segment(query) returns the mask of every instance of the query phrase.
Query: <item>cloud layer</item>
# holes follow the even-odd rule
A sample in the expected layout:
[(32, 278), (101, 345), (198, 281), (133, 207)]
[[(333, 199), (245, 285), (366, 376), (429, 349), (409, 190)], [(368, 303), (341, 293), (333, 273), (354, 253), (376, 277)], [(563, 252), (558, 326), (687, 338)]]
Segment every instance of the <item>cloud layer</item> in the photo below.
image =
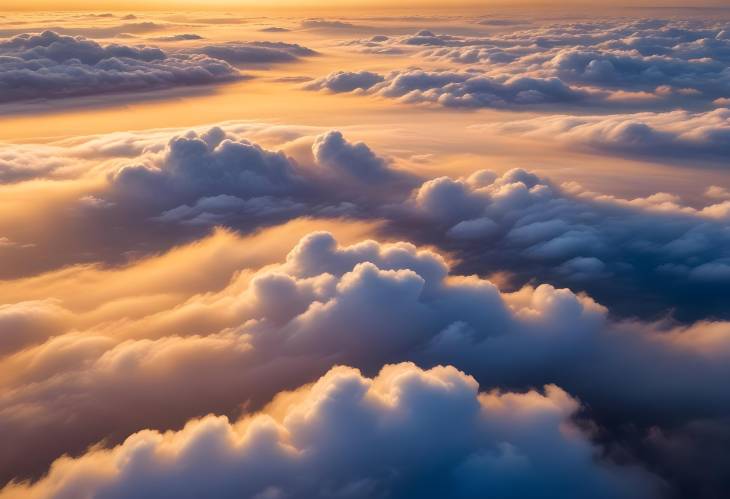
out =
[[(694, 20), (684, 21), (599, 19), (593, 22), (527, 23), (527, 27), (484, 36), (440, 34), (434, 31), (422, 30), (413, 35), (395, 36), (378, 35), (367, 39), (346, 41), (344, 45), (366, 53), (407, 57), (408, 65), (416, 55), (425, 64), (447, 66), (451, 69), (404, 69), (380, 76), (388, 83), (369, 87), (373, 93), (412, 102), (433, 102), (448, 107), (521, 107), (525, 104), (555, 104), (597, 107), (673, 107), (678, 104), (706, 105), (717, 99), (727, 98), (730, 91), (730, 73), (727, 67), (730, 51), (726, 23)], [(326, 78), (319, 81), (323, 87), (333, 91), (349, 91), (326, 86)]]
[[(78, 170), (66, 170), (65, 164), (78, 166), (79, 155), (123, 154), (127, 157), (100, 170), (106, 175), (48, 212), (48, 231), (43, 233), (61, 263), (74, 263), (81, 252), (103, 261), (120, 262), (126, 252), (161, 250), (202, 235), (218, 224), (247, 231), (304, 216), (334, 217), (385, 222), (387, 233), (440, 247), (459, 259), (458, 271), (483, 275), (502, 273), (518, 288), (534, 279), (587, 292), (622, 317), (639, 317), (652, 320), (671, 315), (683, 321), (728, 317), (725, 304), (730, 263), (728, 232), (730, 202), (719, 188), (709, 193), (706, 206), (692, 207), (670, 193), (658, 193), (644, 198), (624, 199), (590, 192), (576, 184), (558, 185), (525, 170), (512, 170), (501, 175), (481, 170), (465, 178), (441, 178), (425, 180), (396, 168), (363, 143), (352, 143), (336, 130), (311, 137), (276, 138), (292, 155), (264, 148), (243, 137), (252, 132), (213, 128), (205, 132), (190, 132), (167, 141), (165, 135), (105, 137), (67, 149), (51, 148), (34, 158), (19, 149), (16, 156), (8, 154), (5, 175), (10, 180), (41, 175), (50, 170), (73, 177)], [(48, 235), (58, 225), (74, 228), (77, 237), (67, 243), (67, 253)], [(8, 230), (8, 239), (38, 245), (22, 253), (48, 253), (44, 243)], [(713, 136), (696, 125), (693, 131), (672, 140), (683, 141)], [(721, 110), (695, 118), (710, 122), (724, 119)], [(7, 257), (22, 257), (19, 247), (5, 250)], [(113, 235), (100, 228), (115, 225)], [(633, 298), (638, 292), (644, 299), (639, 302)], [(532, 122), (504, 126), (529, 126)], [(671, 117), (663, 117), (664, 128)], [(284, 130), (270, 132), (284, 136)]]
[(114, 44), (103, 46), (89, 39), (62, 35), (49, 31), (39, 34), (25, 34), (0, 42), (0, 102), (92, 95), (113, 92), (135, 92), (183, 86), (207, 84), (231, 81), (239, 78), (239, 73), (226, 62), (199, 54), (190, 55), (168, 54), (161, 49), (145, 47), (141, 48)]
[[(499, 177), (488, 171), (478, 172), (463, 180), (444, 177), (425, 182), (412, 197), (401, 217), (412, 217), (407, 227), (419, 227), (412, 233), (414, 238), (455, 251), (462, 261), (461, 271), (484, 273), (508, 271), (521, 285), (536, 277), (541, 281), (585, 290), (619, 314), (658, 318), (672, 310), (678, 319), (693, 320), (709, 317), (727, 317), (723, 303), (727, 298), (727, 273), (722, 271), (728, 263), (728, 201), (714, 198), (701, 210), (686, 206), (675, 196), (665, 193), (629, 200), (592, 193), (575, 184), (559, 186), (520, 169), (507, 172)], [(637, 294), (643, 297), (640, 304), (634, 298)]]
[[(227, 120), (211, 125), (0, 143), (0, 498), (232, 497), (269, 498), (379, 497), (719, 499), (730, 491), (730, 394), (722, 382), (730, 376), (730, 193), (726, 183), (730, 133), (730, 24), (700, 9), (661, 12), (672, 19), (638, 19), (636, 10), (584, 19), (510, 9), (509, 17), (423, 16), (336, 18), (246, 18), (238, 15), (37, 13), (1, 16), (0, 97), (9, 125), (7, 136), (87, 134), (136, 121), (148, 127)], [(271, 76), (216, 92), (180, 88), (235, 81), (246, 68)], [(547, 171), (603, 189), (601, 181), (638, 197), (590, 191), (574, 181), (557, 184)], [(180, 106), (153, 99), (182, 95)], [(134, 101), (138, 101), (131, 117), (119, 103)], [(44, 100), (91, 96), (52, 105)], [(269, 124), (239, 120), (264, 115)]]
[[(676, 486), (692, 482), (705, 465), (705, 458), (686, 470), (674, 466), (696, 452), (703, 441), (684, 428), (710, 420), (713, 434), (724, 431), (730, 401), (725, 390), (713, 380), (728, 376), (728, 323), (699, 323), (689, 328), (665, 324), (617, 323), (608, 320), (607, 311), (589, 298), (545, 285), (506, 294), (484, 279), (449, 276), (449, 268), (441, 256), (406, 243), (382, 244), (371, 241), (340, 247), (331, 234), (320, 232), (304, 237), (281, 264), (250, 272), (227, 263), (228, 245), (246, 247), (222, 233), (201, 247), (192, 246), (168, 261), (172, 271), (182, 263), (200, 275), (229, 275), (231, 280), (221, 289), (201, 289), (185, 294), (183, 283), (171, 283), (167, 291), (157, 278), (131, 288), (135, 296), (102, 284), (126, 282), (124, 275), (105, 272), (92, 280), (75, 270), (25, 284), (15, 295), (48, 294), (49, 279), (65, 292), (84, 297), (81, 286), (96, 282), (101, 306), (57, 303), (20, 303), (6, 315), (11, 321), (23, 316), (27, 328), (35, 326), (38, 336), (21, 347), (10, 337), (3, 365), (2, 438), (7, 444), (1, 466), (19, 477), (39, 472), (63, 453), (77, 454), (103, 437), (111, 444), (142, 428), (169, 429), (210, 412), (234, 416), (263, 405), (280, 391), (317, 378), (335, 364), (346, 363), (373, 373), (386, 363), (410, 360), (425, 366), (452, 364), (473, 374), (482, 386), (521, 390), (550, 383), (558, 384), (587, 404), (589, 418), (616, 441), (621, 440), (632, 461), (663, 470), (664, 479)], [(674, 453), (645, 457), (664, 443), (664, 439), (681, 438), (684, 445)], [(142, 275), (161, 263), (145, 262), (127, 272)], [(667, 386), (666, 382), (677, 370), (686, 374)], [(21, 444), (27, 450), (21, 458), (12, 450)], [(627, 437), (622, 433), (626, 423), (635, 429)], [(667, 437), (646, 440), (650, 432)]]

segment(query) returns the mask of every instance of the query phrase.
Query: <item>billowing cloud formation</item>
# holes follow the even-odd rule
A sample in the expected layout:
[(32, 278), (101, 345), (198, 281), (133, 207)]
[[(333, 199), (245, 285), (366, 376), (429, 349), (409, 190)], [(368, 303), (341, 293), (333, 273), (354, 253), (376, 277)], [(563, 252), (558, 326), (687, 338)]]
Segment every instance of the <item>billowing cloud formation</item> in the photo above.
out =
[(94, 449), (77, 459), (64, 458), (56, 462), (48, 476), (32, 486), (10, 486), (0, 493), (3, 498), (105, 497), (110, 498), (147, 497), (168, 498), (209, 496), (220, 497), (398, 497), (415, 494), (421, 497), (477, 498), (486, 495), (516, 499), (549, 490), (551, 495), (567, 498), (653, 498), (657, 484), (652, 477), (635, 469), (610, 466), (595, 461), (596, 451), (569, 419), (579, 404), (557, 386), (546, 386), (544, 393), (479, 393), (477, 381), (452, 367), (438, 367), (425, 371), (412, 364), (387, 365), (374, 379), (365, 378), (359, 371), (346, 367), (335, 367), (310, 386), (280, 396), (263, 412), (231, 424), (227, 418), (211, 416), (189, 422), (181, 431), (164, 433), (148, 430), (131, 435), (122, 445), (109, 450)]
[(220, 59), (232, 64), (259, 64), (289, 62), (297, 60), (302, 57), (313, 56), (316, 52), (300, 45), (280, 42), (262, 42), (231, 42), (223, 44), (204, 46), (193, 50), (216, 59)]
[[(645, 188), (650, 179), (624, 188), (647, 197), (625, 199), (588, 191), (576, 183), (555, 184), (540, 174), (506, 166), (530, 158), (557, 165), (563, 179), (583, 156), (564, 161), (526, 147), (494, 172), (480, 170), (475, 155), (503, 156), (506, 151), (496, 134), (460, 133), (460, 125), (500, 115), (494, 130), (540, 140), (605, 153), (726, 166), (727, 113), (728, 89), (728, 25), (718, 21), (607, 20), (479, 24), (482, 18), (360, 18), (379, 27), (324, 20), (304, 21), (308, 43), (333, 53), (321, 65), (345, 63), (353, 48), (376, 56), (321, 80), (279, 73), (234, 107), (209, 111), (228, 116), (249, 101), (297, 83), (322, 91), (357, 93), (450, 107), (580, 111), (581, 116), (509, 118), (506, 113), (459, 113), (439, 119), (429, 109), (397, 114), (385, 100), (357, 108), (346, 135), (320, 128), (231, 122), (194, 131), (162, 129), (3, 146), (0, 151), (0, 490), (7, 496), (324, 496), (601, 497), (724, 498), (730, 488), (730, 394), (721, 381), (730, 377), (730, 199), (723, 170), (704, 171), (681, 191), (694, 194), (691, 200)], [(0, 61), (71, 69), (213, 61), (237, 75), (232, 66), (297, 60), (313, 54), (299, 45), (263, 42), (226, 43), (211, 25), (250, 22), (230, 15), (205, 20), (169, 15), (164, 48), (103, 44), (51, 33), (3, 40)], [(271, 111), (303, 115), (331, 99), (345, 104), (352, 99), (310, 95), (292, 110), (276, 102)], [(105, 15), (71, 14), (58, 22), (76, 30), (85, 18), (110, 27)], [(579, 174), (597, 184), (609, 165), (592, 160)], [(365, 143), (352, 141), (356, 134), (380, 142), (393, 157), (381, 157)], [(661, 167), (621, 161), (616, 171), (626, 174)], [(273, 26), (273, 19), (257, 19), (235, 32)], [(12, 135), (33, 134), (26, 116)], [(387, 114), (388, 129), (367, 126)], [(408, 36), (414, 22), (433, 27)], [(90, 129), (75, 112), (72, 128)], [(464, 177), (428, 177), (457, 169)], [(207, 40), (179, 34), (193, 28)], [(370, 37), (365, 40), (333, 41), (332, 37)], [(233, 96), (219, 95), (207, 102), (224, 103)]]
[(105, 46), (84, 38), (61, 35), (48, 31), (38, 35), (25, 34), (0, 42), (0, 103), (31, 99), (79, 96), (113, 92), (143, 91), (180, 86), (207, 84), (234, 80), (239, 77), (239, 72), (225, 62), (202, 55), (170, 55), (157, 48), (142, 48), (113, 44)]
[(726, 165), (730, 152), (730, 109), (724, 108), (702, 113), (679, 111), (664, 113), (642, 113), (623, 115), (593, 116), (552, 116), (485, 126), (484, 130), (497, 131), (539, 139), (556, 140), (569, 146), (622, 155), (631, 155), (666, 161), (675, 158), (705, 159), (716, 160)]
[(347, 92), (351, 92), (357, 90), (368, 90), (375, 85), (385, 80), (384, 77), (376, 73), (367, 71), (351, 72), (344, 72), (340, 71), (331, 74), (306, 86), (307, 89), (314, 90), (321, 90), (325, 89), (336, 93)]
[(585, 93), (566, 85), (557, 78), (539, 78), (505, 75), (498, 78), (467, 72), (410, 70), (393, 72), (384, 76), (368, 72), (350, 73), (335, 72), (306, 86), (313, 90), (325, 89), (337, 93), (358, 90), (365, 90), (378, 95), (412, 103), (428, 102), (450, 107), (481, 108), (486, 107), (506, 107), (514, 105), (559, 104), (570, 104), (580, 102), (589, 96)]
[(414, 176), (391, 169), (385, 160), (377, 156), (363, 143), (352, 144), (346, 141), (341, 133), (334, 131), (317, 137), (312, 147), (313, 165), (303, 165), (281, 152), (269, 151), (244, 139), (229, 138), (222, 128), (214, 128), (203, 134), (191, 133), (171, 140), (163, 156), (150, 164), (123, 167), (113, 175), (110, 188), (104, 198), (117, 205), (158, 210), (170, 209), (211, 196), (227, 202), (236, 202), (232, 197), (262, 203), (262, 208), (271, 200), (273, 209), (280, 210), (282, 202), (307, 202), (307, 206), (335, 206), (344, 202), (376, 203), (396, 199), (416, 183)]
[[(438, 178), (424, 183), (408, 203), (410, 215), (421, 222), (410, 221), (408, 227), (421, 226), (414, 233), (415, 239), (437, 244), (454, 252), (463, 260), (459, 271), (483, 273), (509, 271), (520, 285), (536, 277), (541, 281), (587, 291), (618, 314), (657, 318), (672, 310), (679, 319), (695, 320), (711, 316), (728, 318), (723, 302), (728, 299), (728, 273), (723, 271), (730, 261), (729, 244), (730, 203), (721, 199), (700, 209), (683, 206), (676, 196), (660, 193), (644, 198), (626, 200), (588, 192), (573, 183), (560, 187), (523, 170), (512, 170), (499, 177), (489, 172), (478, 172), (465, 179)], [(640, 304), (634, 298), (637, 294), (643, 297)]]
[[(531, 25), (526, 29), (493, 34), (489, 36), (461, 36), (441, 34), (423, 30), (413, 35), (389, 37), (379, 36), (346, 42), (345, 45), (359, 48), (365, 52), (383, 54), (407, 54), (410, 60), (415, 53), (427, 61), (461, 65), (489, 80), (503, 83), (517, 74), (522, 79), (535, 81), (557, 79), (561, 85), (575, 92), (588, 92), (592, 98), (586, 102), (595, 105), (630, 103), (634, 106), (673, 106), (678, 102), (707, 102), (728, 97), (730, 90), (730, 73), (726, 64), (730, 58), (730, 40), (726, 37), (727, 25), (721, 22), (640, 20), (635, 21), (599, 20), (595, 22), (560, 22), (552, 24)], [(480, 99), (481, 89), (453, 80), (453, 75), (446, 84), (459, 84), (458, 91), (436, 92), (437, 86), (430, 87), (435, 95), (475, 95), (472, 106), (491, 107), (494, 99)], [(520, 104), (519, 100), (504, 99), (504, 104)], [(422, 92), (428, 88), (414, 86), (409, 90)], [(449, 105), (453, 99), (445, 99), (444, 104)], [(409, 74), (405, 69), (399, 74)], [(533, 90), (543, 93), (538, 87)], [(534, 102), (545, 102), (544, 98)]]
[[(199, 133), (192, 132), (170, 139), (170, 132), (111, 135), (66, 147), (52, 146), (35, 149), (24, 146), (8, 151), (6, 177), (14, 182), (40, 177), (48, 170), (53, 177), (78, 180), (65, 184), (76, 186), (76, 195), (67, 195), (40, 220), (34, 219), (32, 237), (27, 231), (17, 232), (23, 224), (8, 220), (3, 236), (24, 243), (39, 243), (31, 250), (10, 249), (3, 254), (10, 261), (9, 270), (36, 272), (41, 269), (82, 261), (124, 262), (128, 253), (162, 250), (205, 234), (216, 224), (249, 231), (303, 216), (374, 218), (389, 204), (401, 202), (421, 181), (414, 176), (393, 167), (364, 144), (347, 142), (340, 132), (325, 133), (294, 146), (298, 159), (284, 153), (265, 149), (246, 139), (233, 127), (230, 133), (218, 127)], [(288, 139), (296, 141), (300, 133), (268, 127), (275, 143), (285, 145)], [(64, 227), (63, 245), (53, 243), (54, 249), (51, 253), (44, 244), (56, 239), (58, 227)], [(88, 158), (108, 158), (101, 165)], [(111, 224), (117, 228), (112, 232), (103, 229)], [(91, 178), (77, 179), (89, 171)], [(77, 236), (70, 238), (67, 234), (77, 231)], [(27, 258), (37, 252), (39, 259)]]
[[(392, 234), (446, 249), (460, 260), (459, 273), (507, 273), (517, 288), (533, 279), (587, 292), (623, 317), (657, 318), (670, 314), (686, 322), (710, 317), (727, 318), (727, 269), (730, 264), (728, 222), (730, 203), (716, 188), (706, 206), (697, 209), (683, 204), (680, 199), (664, 192), (630, 201), (589, 192), (577, 185), (558, 186), (522, 169), (510, 171), (501, 176), (484, 170), (464, 179), (442, 178), (424, 181), (393, 167), (364, 144), (351, 144), (338, 132), (328, 132), (312, 139), (295, 139), (298, 159), (261, 147), (241, 137), (247, 133), (216, 129), (179, 136), (165, 145), (165, 134), (151, 137), (107, 137), (73, 147), (74, 155), (124, 152), (130, 159), (114, 163), (102, 185), (82, 192), (47, 215), (52, 221), (43, 235), (63, 265), (74, 261), (82, 251), (104, 261), (119, 261), (126, 252), (160, 250), (201, 235), (217, 224), (246, 231), (303, 216), (336, 217), (385, 221)], [(34, 169), (8, 170), (8, 176), (36, 175), (50, 157), (64, 165), (63, 151), (52, 147)], [(64, 252), (48, 233), (56, 226), (73, 227), (77, 235)], [(48, 247), (40, 243), (22, 254), (49, 254)], [(5, 236), (23, 243), (37, 243), (11, 231)], [(7, 249), (5, 256), (20, 255), (20, 250)], [(111, 225), (116, 227), (114, 234), (100, 229)], [(34, 163), (18, 160), (13, 168)], [(67, 232), (57, 235), (68, 242)], [(633, 298), (639, 292), (642, 302)]]
[[(38, 472), (63, 453), (76, 454), (103, 437), (112, 443), (142, 428), (166, 429), (211, 412), (236, 416), (244, 408), (258, 408), (279, 392), (320, 376), (334, 364), (347, 363), (374, 373), (385, 363), (410, 360), (426, 366), (449, 363), (472, 373), (484, 387), (527, 388), (556, 382), (589, 406), (589, 414), (608, 435), (620, 435), (626, 424), (637, 431), (623, 442), (630, 457), (655, 466), (666, 466), (664, 477), (674, 485), (690, 481), (706, 460), (687, 470), (672, 466), (697, 450), (697, 441), (677, 429), (703, 419), (721, 430), (730, 408), (727, 391), (714, 380), (728, 376), (728, 323), (699, 323), (692, 327), (610, 322), (605, 309), (587, 297), (546, 285), (505, 294), (487, 280), (452, 276), (441, 256), (406, 243), (382, 244), (370, 241), (340, 247), (331, 234), (320, 232), (304, 237), (282, 264), (247, 273), (229, 265), (230, 283), (223, 288), (184, 293), (185, 286), (155, 279), (130, 287), (131, 296), (102, 284), (125, 282), (122, 275), (96, 277), (98, 299), (72, 289), (87, 286), (88, 279), (72, 269), (56, 276), (27, 283), (16, 291), (19, 296), (41, 292), (50, 296), (48, 281), (81, 300), (101, 300), (99, 304), (71, 304), (59, 320), (63, 333), (4, 358), (0, 435), (5, 443), (1, 468), (18, 477)], [(171, 275), (178, 275), (181, 261), (197, 275), (219, 275), (228, 254), (220, 237), (201, 248), (192, 248), (187, 261), (175, 256)], [(654, 449), (655, 441), (645, 441), (649, 431), (687, 440), (681, 451), (649, 460), (643, 453)], [(669, 386), (665, 381), (679, 370), (685, 374)], [(20, 457), (13, 450), (20, 446), (27, 450)], [(143, 268), (156, 268), (146, 261)]]

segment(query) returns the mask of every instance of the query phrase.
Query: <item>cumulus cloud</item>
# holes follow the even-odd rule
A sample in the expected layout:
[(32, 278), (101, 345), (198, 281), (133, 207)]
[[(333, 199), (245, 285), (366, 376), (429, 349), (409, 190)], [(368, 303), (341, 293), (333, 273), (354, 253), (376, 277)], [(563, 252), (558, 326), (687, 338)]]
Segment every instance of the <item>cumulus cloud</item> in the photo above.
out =
[(316, 55), (316, 52), (300, 45), (281, 42), (274, 42), (261, 41), (257, 42), (232, 42), (215, 45), (209, 45), (194, 49), (194, 52), (199, 52), (213, 58), (223, 60), (233, 64), (259, 64), (289, 62), (305, 57)]
[[(3, 236), (38, 245), (29, 252), (12, 251), (4, 256), (14, 263), (7, 270), (20, 274), (83, 261), (123, 262), (131, 255), (164, 249), (201, 236), (218, 224), (247, 231), (305, 216), (375, 219), (390, 204), (401, 202), (420, 181), (417, 177), (393, 166), (389, 160), (378, 156), (365, 144), (349, 142), (338, 132), (315, 131), (315, 137), (301, 138), (302, 133), (285, 127), (260, 127), (257, 132), (250, 127), (231, 125), (227, 131), (217, 127), (205, 131), (184, 133), (170, 140), (171, 131), (136, 134), (119, 134), (37, 148), (22, 146), (8, 150), (8, 181), (31, 180), (45, 176), (69, 182), (52, 184), (59, 196), (49, 196), (49, 205), (42, 220), (34, 217), (32, 234), (17, 230), (25, 224), (17, 222)], [(291, 147), (297, 158), (280, 151), (265, 149), (243, 136), (267, 135), (278, 149), (293, 140)], [(55, 243), (50, 257), (47, 245), (54, 241), (61, 226), (64, 233), (79, 231), (75, 238), (57, 235), (67, 241), (62, 247)], [(110, 224), (116, 227), (113, 234), (102, 229)]]
[[(730, 394), (720, 381), (730, 376), (730, 195), (717, 170), (702, 202), (662, 192), (631, 199), (591, 192), (572, 182), (558, 185), (535, 173), (515, 168), (500, 174), (484, 170), (458, 178), (425, 178), (398, 168), (402, 164), (336, 131), (230, 122), (198, 131), (162, 130), (72, 138), (47, 144), (19, 144), (0, 148), (0, 274), (0, 477), (3, 497), (102, 497), (207, 495), (259, 497), (388, 496), (521, 497), (550, 494), (562, 497), (724, 498), (730, 469), (725, 453), (730, 437)], [(330, 20), (306, 20), (301, 26), (316, 33), (366, 33), (369, 38), (334, 43), (359, 51), (409, 59), (393, 72), (338, 71), (307, 86), (313, 90), (356, 93), (453, 108), (540, 109), (635, 104), (632, 114), (546, 116), (482, 127), (587, 150), (659, 160), (726, 163), (729, 37), (722, 21), (602, 19), (514, 24), (507, 20), (411, 18), (390, 21), (450, 25), (405, 35), (401, 25), (379, 29)], [(315, 54), (301, 45), (269, 42), (198, 42), (195, 35), (170, 35), (164, 48), (98, 43), (84, 38), (45, 33), (0, 40), (0, 91), (9, 100), (162, 88), (238, 78), (234, 65), (295, 61)], [(213, 24), (245, 22), (230, 18), (202, 20)]]
[(351, 30), (359, 28), (359, 26), (349, 22), (338, 20), (315, 18), (310, 19), (306, 19), (301, 22), (301, 26), (306, 29), (343, 30)]
[(545, 140), (558, 141), (568, 146), (593, 150), (598, 152), (637, 156), (664, 161), (678, 158), (719, 160), (724, 165), (730, 152), (730, 109), (721, 108), (712, 111), (696, 113), (685, 111), (675, 111), (664, 113), (643, 113), (600, 116), (551, 116), (487, 126), (483, 129)]
[(55, 463), (49, 475), (34, 485), (10, 485), (0, 493), (0, 497), (42, 498), (68, 496), (126, 497), (152, 495), (160, 497), (211, 495), (218, 497), (387, 497), (416, 493), (424, 497), (482, 497), (486, 494), (516, 498), (547, 490), (562, 497), (643, 498), (655, 496), (656, 479), (637, 469), (617, 467), (595, 462), (596, 450), (569, 420), (579, 403), (555, 385), (546, 386), (544, 392), (510, 393), (479, 393), (477, 381), (452, 367), (439, 367), (423, 371), (411, 363), (386, 366), (372, 380), (351, 367), (335, 367), (310, 386), (278, 396), (265, 411), (233, 423), (224, 417), (209, 416), (188, 422), (181, 431), (161, 433), (147, 429), (131, 436), (121, 445), (109, 450), (95, 449), (76, 459), (64, 458)]
[[(247, 231), (303, 216), (383, 221), (389, 234), (440, 247), (459, 259), (461, 273), (504, 273), (517, 288), (533, 279), (588, 292), (621, 316), (654, 319), (670, 314), (685, 322), (709, 317), (726, 318), (727, 285), (729, 201), (718, 188), (708, 193), (708, 205), (699, 208), (686, 205), (677, 197), (664, 192), (638, 199), (622, 199), (590, 192), (577, 185), (557, 185), (524, 170), (512, 170), (501, 176), (484, 170), (462, 179), (444, 177), (425, 181), (396, 168), (364, 144), (348, 142), (340, 132), (328, 132), (309, 139), (273, 131), (275, 144), (294, 139), (295, 147), (286, 146), (294, 156), (264, 148), (242, 137), (255, 133), (249, 130), (216, 129), (179, 135), (170, 142), (165, 134), (104, 137), (62, 148), (55, 145), (32, 161), (18, 152), (13, 175), (36, 175), (55, 162), (76, 168), (57, 166), (53, 174), (72, 176), (90, 167), (77, 159), (104, 154), (124, 155), (100, 170), (108, 176), (53, 208), (39, 242), (22, 233), (8, 232), (5, 237), (37, 245), (21, 255), (8, 249), (5, 256), (28, 266), (28, 254), (48, 255), (52, 243), (56, 260), (43, 257), (46, 264), (69, 264), (82, 253), (106, 262), (123, 262), (126, 252), (161, 250), (204, 234), (212, 226), (221, 225)], [(63, 253), (54, 237), (47, 236), (58, 226), (73, 227), (77, 235)], [(703, 136), (700, 126), (677, 141)], [(111, 225), (116, 227), (114, 235), (100, 229)], [(645, 298), (641, 301), (634, 300), (635, 292)]]
[(153, 40), (158, 41), (181, 41), (200, 40), (204, 38), (200, 35), (189, 33), (184, 34), (180, 34), (153, 38)]
[[(539, 80), (557, 79), (561, 85), (577, 92), (588, 92), (593, 98), (585, 102), (603, 106), (629, 103), (634, 107), (674, 106), (683, 102), (719, 102), (728, 97), (730, 42), (723, 34), (727, 26), (721, 22), (600, 19), (592, 23), (561, 21), (550, 23), (529, 23), (522, 29), (493, 33), (487, 36), (441, 34), (430, 30), (422, 30), (413, 35), (391, 36), (376, 36), (366, 39), (348, 41), (344, 45), (369, 53), (388, 54), (405, 54), (410, 60), (415, 56), (429, 62), (433, 61), (451, 65), (456, 64), (493, 81), (502, 82), (518, 74), (522, 79)], [(486, 23), (501, 22), (487, 19)], [(471, 93), (467, 87), (463, 93)], [(506, 104), (515, 104), (507, 99)]]
[[(695, 320), (710, 316), (727, 318), (723, 303), (728, 297), (724, 272), (717, 272), (728, 262), (728, 216), (730, 206), (725, 199), (714, 199), (707, 206), (698, 209), (683, 205), (677, 197), (667, 193), (629, 200), (593, 193), (573, 184), (558, 186), (518, 168), (498, 177), (488, 172), (479, 172), (463, 180), (444, 177), (425, 182), (406, 204), (406, 213), (398, 214), (400, 228), (406, 227), (415, 239), (437, 245), (455, 253), (461, 260), (460, 271), (467, 273), (509, 272), (519, 286), (536, 277), (541, 281), (586, 291), (617, 313), (628, 316), (659, 317), (670, 312), (682, 320)], [(636, 293), (644, 297), (640, 304), (635, 301)]]
[[(228, 265), (230, 280), (223, 288), (179, 296), (172, 301), (151, 293), (137, 304), (126, 293), (108, 304), (70, 312), (77, 327), (8, 357), (3, 366), (2, 437), (6, 443), (2, 468), (18, 478), (37, 473), (63, 453), (76, 455), (101, 438), (116, 444), (126, 435), (145, 428), (165, 430), (210, 412), (233, 415), (262, 406), (280, 391), (317, 378), (334, 364), (345, 363), (374, 373), (385, 363), (409, 360), (427, 366), (449, 363), (471, 372), (483, 386), (521, 389), (555, 382), (587, 403), (589, 416), (608, 433), (621, 431), (615, 422), (635, 425), (639, 433), (629, 443), (643, 450), (645, 434), (652, 428), (671, 430), (675, 424), (703, 418), (721, 424), (730, 407), (726, 391), (712, 380), (728, 375), (728, 323), (700, 323), (691, 327), (610, 322), (605, 309), (589, 298), (547, 285), (506, 293), (487, 280), (452, 276), (442, 256), (406, 243), (380, 244), (370, 240), (341, 247), (330, 233), (317, 232), (303, 238), (281, 264), (246, 273)], [(196, 269), (195, 275), (220, 274), (220, 258), (189, 260), (184, 266)], [(671, 482), (689, 477), (671, 466), (665, 478)], [(670, 386), (664, 381), (679, 369), (687, 374)], [(21, 445), (27, 450), (20, 456), (11, 450)], [(206, 255), (236, 254), (218, 249)], [(144, 285), (165, 286), (157, 278)], [(128, 288), (137, 295), (142, 291), (138, 285)], [(57, 289), (70, 289), (60, 281)], [(75, 279), (72, 271), (63, 280)], [(100, 275), (99, 282), (111, 282)]]
[(33, 99), (81, 96), (112, 92), (124, 92), (143, 91), (182, 86), (208, 84), (236, 80), (240, 74), (226, 62), (203, 55), (170, 55), (158, 48), (125, 46), (114, 44), (103, 46), (89, 39), (60, 35), (54, 32), (47, 31), (41, 34), (23, 34), (0, 43), (0, 102), (9, 102)]
[(343, 202), (372, 202), (396, 199), (416, 183), (415, 178), (406, 173), (392, 169), (384, 159), (378, 156), (364, 143), (351, 143), (345, 140), (342, 134), (334, 131), (318, 136), (312, 146), (313, 165), (302, 165), (282, 152), (269, 151), (247, 140), (228, 136), (222, 128), (213, 128), (202, 134), (190, 133), (172, 139), (161, 157), (147, 164), (124, 166), (112, 175), (110, 187), (106, 197), (109, 201), (129, 207), (145, 205), (154, 209), (171, 208), (209, 196), (234, 196), (247, 199), (269, 196), (272, 200), (307, 201), (308, 206), (328, 204), (335, 206)]
[(367, 71), (349, 72), (338, 71), (330, 74), (307, 85), (306, 88), (312, 90), (328, 90), (335, 93), (350, 92), (357, 90), (368, 90), (378, 83), (384, 81), (384, 77), (376, 73)]
[(315, 90), (326, 89), (333, 92), (350, 92), (354, 90), (362, 90), (385, 97), (394, 98), (411, 103), (436, 103), (446, 107), (477, 108), (520, 106), (531, 106), (543, 104), (570, 104), (577, 103), (588, 98), (588, 94), (578, 89), (572, 88), (557, 78), (539, 78), (504, 75), (498, 78), (467, 72), (441, 71), (408, 70), (391, 72), (385, 76), (368, 72), (350, 73), (336, 72), (315, 81), (306, 88)]

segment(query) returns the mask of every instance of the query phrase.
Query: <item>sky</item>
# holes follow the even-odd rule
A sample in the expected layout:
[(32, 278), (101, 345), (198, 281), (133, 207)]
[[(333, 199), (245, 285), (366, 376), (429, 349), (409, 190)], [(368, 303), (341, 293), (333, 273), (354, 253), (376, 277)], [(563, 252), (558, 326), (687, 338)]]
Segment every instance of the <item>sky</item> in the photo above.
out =
[[(419, 8), (438, 10), (462, 9), (469, 10), (488, 9), (494, 7), (526, 7), (539, 8), (543, 7), (560, 8), (567, 6), (577, 6), (591, 8), (607, 8), (604, 3), (591, 0), (490, 0), (486, 2), (480, 2), (465, 0), (401, 0), (397, 3), (383, 0), (277, 0), (263, 2), (259, 0), (214, 0), (203, 5), (197, 0), (155, 0), (149, 1), (125, 0), (28, 0), (23, 2), (11, 0), (4, 5), (5, 10), (102, 10), (192, 10), (199, 11), (208, 9), (240, 11), (245, 10), (275, 11), (283, 9), (299, 11), (305, 11), (311, 9), (328, 11), (334, 14), (340, 11), (354, 9), (366, 14), (373, 9), (404, 10)], [(723, 0), (703, 0), (690, 5), (681, 0), (643, 0), (641, 1), (617, 3), (609, 8), (626, 7), (687, 7), (691, 8), (714, 7), (727, 7)]]
[(725, 384), (730, 368), (730, 11), (681, 2), (621, 8), (565, 4), (464, 4), (408, 2), (278, 2), (39, 2), (5, 3), (0, 14), (0, 442), (0, 498), (411, 498), (715, 499), (730, 496), (730, 396)]

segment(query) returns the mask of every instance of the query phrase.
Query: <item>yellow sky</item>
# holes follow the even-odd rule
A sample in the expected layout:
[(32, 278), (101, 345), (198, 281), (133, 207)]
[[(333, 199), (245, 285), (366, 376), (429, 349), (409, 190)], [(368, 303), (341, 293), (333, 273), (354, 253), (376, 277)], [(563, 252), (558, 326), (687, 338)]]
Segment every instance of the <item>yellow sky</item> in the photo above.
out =
[[(297, 10), (312, 9), (332, 11), (348, 9), (405, 9), (414, 7), (450, 9), (457, 8), (487, 8), (491, 6), (507, 7), (512, 6), (563, 6), (568, 5), (605, 6), (604, 1), (594, 0), (4, 0), (2, 10), (74, 10), (78, 9), (89, 10), (209, 10), (213, 9), (234, 10), (246, 9), (267, 10), (293, 9)], [(715, 6), (719, 7), (727, 6), (727, 0), (703, 0), (691, 2), (684, 0), (625, 0), (614, 4), (629, 6)]]

